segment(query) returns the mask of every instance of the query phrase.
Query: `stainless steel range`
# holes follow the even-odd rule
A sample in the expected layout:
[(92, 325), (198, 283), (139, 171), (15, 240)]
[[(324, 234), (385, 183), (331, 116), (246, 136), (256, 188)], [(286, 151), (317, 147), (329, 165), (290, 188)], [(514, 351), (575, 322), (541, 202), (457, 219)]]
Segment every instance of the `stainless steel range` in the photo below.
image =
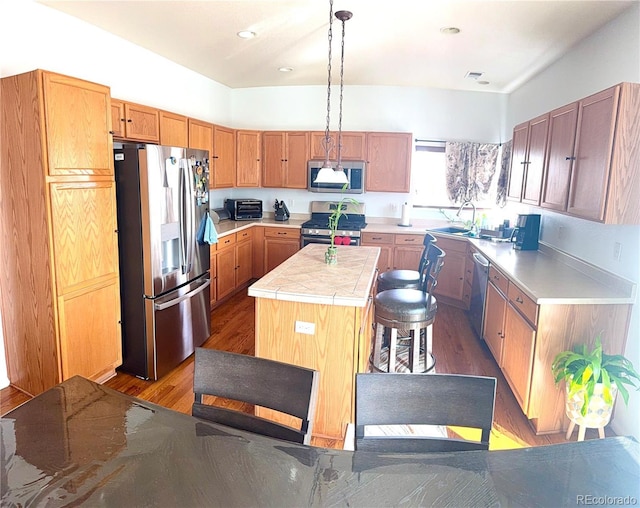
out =
[[(329, 217), (338, 205), (339, 201), (311, 201), (311, 219), (301, 225), (301, 248), (311, 243), (317, 243), (330, 244), (330, 232), (328, 222)], [(345, 215), (341, 216), (338, 223), (338, 227), (335, 240), (336, 245), (360, 245), (361, 237), (361, 231), (366, 225), (365, 214), (365, 203), (358, 203), (346, 202)]]

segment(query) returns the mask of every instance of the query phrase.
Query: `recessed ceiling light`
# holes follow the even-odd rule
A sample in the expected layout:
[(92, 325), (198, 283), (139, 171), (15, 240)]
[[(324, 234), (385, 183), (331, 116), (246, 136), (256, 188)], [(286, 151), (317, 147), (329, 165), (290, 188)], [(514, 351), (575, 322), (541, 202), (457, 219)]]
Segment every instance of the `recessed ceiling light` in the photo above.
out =
[(278, 69), (280, 72), (284, 72), (284, 73), (293, 71), (293, 68), (291, 67), (281, 67)]
[(245, 30), (237, 33), (237, 36), (243, 39), (251, 39), (255, 37), (256, 37), (257, 34), (255, 32), (247, 30)]
[(490, 82), (485, 80), (478, 80), (477, 83), (481, 85), (486, 85), (490, 84)]
[(440, 31), (441, 33), (449, 35), (452, 35), (460, 33), (461, 30), (459, 28), (455, 27), (444, 27), (440, 29)]

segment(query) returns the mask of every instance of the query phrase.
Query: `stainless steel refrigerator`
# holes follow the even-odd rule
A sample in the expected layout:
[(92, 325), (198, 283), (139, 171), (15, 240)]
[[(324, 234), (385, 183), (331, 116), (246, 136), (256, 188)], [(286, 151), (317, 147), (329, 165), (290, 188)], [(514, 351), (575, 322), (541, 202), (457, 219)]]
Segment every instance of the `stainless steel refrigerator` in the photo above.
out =
[(145, 379), (158, 379), (184, 360), (210, 336), (210, 264), (209, 245), (198, 235), (209, 215), (208, 183), (209, 175), (207, 151), (147, 144), (114, 143), (114, 152), (118, 221), (123, 347), (123, 363), (120, 369)]

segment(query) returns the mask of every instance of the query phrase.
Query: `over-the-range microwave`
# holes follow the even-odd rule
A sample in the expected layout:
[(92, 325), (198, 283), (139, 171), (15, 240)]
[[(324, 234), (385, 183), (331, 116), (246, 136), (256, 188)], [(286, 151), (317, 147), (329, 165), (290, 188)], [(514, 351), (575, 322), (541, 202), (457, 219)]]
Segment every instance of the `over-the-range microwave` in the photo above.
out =
[[(348, 183), (345, 193), (359, 194), (364, 192), (365, 176), (365, 161), (342, 161), (342, 166), (347, 177)], [(344, 184), (336, 183), (316, 183), (315, 180), (318, 173), (324, 164), (324, 160), (310, 160), (308, 163), (308, 190), (312, 192), (330, 192), (332, 193), (341, 192)], [(336, 161), (331, 161), (332, 168), (336, 168)]]

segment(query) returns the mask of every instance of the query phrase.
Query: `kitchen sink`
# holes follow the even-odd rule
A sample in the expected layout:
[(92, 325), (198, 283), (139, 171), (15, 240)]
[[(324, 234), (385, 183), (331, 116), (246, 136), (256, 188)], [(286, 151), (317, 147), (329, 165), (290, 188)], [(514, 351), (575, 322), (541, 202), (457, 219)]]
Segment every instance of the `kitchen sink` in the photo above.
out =
[(471, 230), (460, 227), (452, 226), (446, 226), (448, 227), (433, 228), (429, 229), (430, 232), (443, 233), (459, 236), (471, 236)]

